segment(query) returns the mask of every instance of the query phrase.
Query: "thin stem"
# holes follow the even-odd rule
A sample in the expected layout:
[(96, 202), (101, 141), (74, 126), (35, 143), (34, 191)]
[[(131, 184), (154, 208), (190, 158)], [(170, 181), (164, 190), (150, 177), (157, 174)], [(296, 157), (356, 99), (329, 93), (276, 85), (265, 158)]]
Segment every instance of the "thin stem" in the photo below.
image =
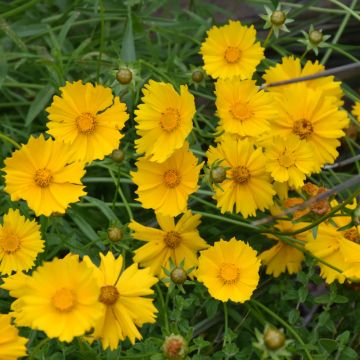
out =
[(228, 339), (228, 312), (227, 303), (225, 302), (223, 302), (224, 314), (224, 335), (223, 342), (223, 346), (224, 348), (226, 344)]
[(18, 14), (28, 9), (33, 6), (41, 0), (31, 0), (33, 1), (25, 2), (25, 4), (24, 4), (6, 12), (1, 15), (2, 18), (6, 18), (17, 15)]
[(159, 296), (160, 305), (162, 309), (162, 314), (164, 317), (164, 325), (167, 335), (170, 334), (170, 329), (169, 325), (167, 308), (165, 303), (163, 294), (159, 285), (160, 284), (156, 284), (155, 286), (158, 294)]
[(0, 133), (0, 138), (10, 143), (16, 147), (16, 148), (20, 148), (21, 147), (18, 143), (8, 136), (4, 134)]
[(100, 73), (102, 58), (102, 56), (104, 48), (104, 23), (105, 25), (104, 18), (104, 14), (105, 10), (103, 0), (101, 0), (99, 1), (100, 9), (100, 47), (98, 60), (97, 67), (97, 82), (99, 82)]
[(356, 19), (360, 21), (360, 15), (352, 9), (355, 7), (356, 3), (356, 0), (354, 5), (350, 5), (350, 7), (349, 7), (342, 2), (335, 0), (328, 0), (332, 3), (338, 6), (339, 7), (343, 8), (346, 12), (346, 13), (351, 15), (356, 18)]
[(271, 37), (273, 33), (273, 29), (272, 26), (268, 33), (266, 38), (263, 44), (263, 47), (266, 48), (266, 46)]

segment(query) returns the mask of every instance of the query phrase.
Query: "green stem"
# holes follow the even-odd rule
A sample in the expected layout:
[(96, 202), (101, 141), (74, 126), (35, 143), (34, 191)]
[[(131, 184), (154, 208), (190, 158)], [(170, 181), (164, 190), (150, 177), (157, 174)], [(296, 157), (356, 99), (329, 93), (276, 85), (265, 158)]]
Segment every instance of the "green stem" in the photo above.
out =
[(271, 36), (273, 33), (273, 29), (272, 26), (268, 33), (266, 38), (263, 44), (263, 47), (266, 48), (266, 46), (271, 37)]
[(6, 12), (1, 15), (2, 18), (7, 18), (18, 14), (28, 9), (33, 6), (37, 3), (41, 1), (39, 0), (31, 0), (33, 1), (25, 2), (25, 4), (24, 4)]
[(103, 0), (101, 0), (99, 1), (100, 9), (100, 48), (97, 66), (97, 82), (99, 82), (100, 73), (101, 67), (102, 56), (104, 48), (104, 23), (105, 25), (104, 18), (104, 12), (105, 10)]
[(162, 309), (162, 314), (164, 318), (164, 325), (166, 333), (168, 336), (170, 333), (170, 329), (169, 325), (167, 308), (165, 303), (163, 294), (159, 285), (160, 284), (156, 284), (155, 286), (158, 294), (159, 296), (160, 305)]
[(223, 342), (223, 346), (224, 348), (226, 344), (228, 339), (228, 312), (227, 303), (225, 302), (223, 303), (224, 313), (224, 335)]
[(354, 7), (355, 9), (356, 2), (355, 0), (355, 4), (351, 4), (350, 7), (349, 7), (342, 2), (341, 2), (337, 0), (328, 0), (332, 3), (345, 10), (347, 14), (351, 15), (356, 18), (356, 19), (360, 21), (360, 15), (353, 10)]
[(15, 146), (15, 147), (19, 149), (21, 146), (15, 141), (6, 135), (1, 133), (0, 134), (0, 138), (10, 143)]
[(285, 321), (266, 306), (256, 300), (251, 300), (249, 301), (262, 309), (262, 310), (268, 314), (277, 321), (288, 330), (299, 343), (301, 345), (308, 360), (314, 360), (308, 349), (306, 345), (300, 336), (294, 329), (292, 326), (291, 326)]

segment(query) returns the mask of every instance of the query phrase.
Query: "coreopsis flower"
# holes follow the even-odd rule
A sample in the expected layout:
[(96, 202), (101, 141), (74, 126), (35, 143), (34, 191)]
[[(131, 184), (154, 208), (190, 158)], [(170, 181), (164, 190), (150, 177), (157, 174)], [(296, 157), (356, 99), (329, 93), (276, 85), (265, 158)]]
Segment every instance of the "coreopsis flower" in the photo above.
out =
[(343, 274), (346, 277), (352, 279), (360, 279), (360, 244), (356, 243), (352, 241), (347, 240), (340, 243), (340, 251), (345, 260), (348, 265)]
[[(271, 83), (295, 78), (315, 74), (324, 71), (325, 67), (316, 60), (314, 63), (307, 61), (303, 68), (302, 68), (300, 59), (293, 56), (282, 57), (282, 62), (266, 70), (263, 78), (267, 84)], [(341, 88), (341, 82), (337, 81), (334, 81), (334, 76), (327, 76), (316, 79), (303, 82), (304, 85), (314, 90), (318, 89), (323, 91), (324, 96), (330, 96), (337, 105), (341, 105), (342, 103), (341, 99), (343, 95), (343, 92)], [(286, 85), (273, 87), (269, 87), (268, 90), (278, 93), (283, 93), (288, 91), (289, 87), (294, 85), (290, 85)]]
[(287, 138), (275, 137), (272, 144), (265, 149), (265, 155), (267, 159), (266, 168), (276, 182), (288, 182), (289, 186), (293, 188), (298, 188), (302, 186), (306, 178), (315, 168), (315, 164), (313, 157), (313, 151), (311, 146), (307, 142), (294, 134), (290, 134)]
[(153, 294), (152, 286), (157, 282), (156, 278), (152, 276), (148, 268), (144, 269), (138, 269), (138, 265), (134, 264), (123, 270), (123, 256), (117, 258), (109, 251), (106, 255), (100, 254), (101, 260), (100, 266), (96, 268), (88, 257), (84, 259), (90, 268), (94, 269), (97, 280), (100, 287), (100, 294), (98, 299), (101, 309), (101, 316), (95, 324), (94, 331), (90, 338), (99, 339), (104, 349), (109, 348), (114, 351), (122, 340), (123, 341), (127, 336), (133, 345), (136, 339), (143, 339), (138, 329), (145, 323), (154, 323), (156, 318), (155, 314), (157, 311), (153, 303), (153, 299), (146, 296)]
[(115, 149), (119, 147), (119, 141), (123, 136), (120, 132), (129, 116), (126, 112), (126, 105), (120, 101), (119, 97), (112, 95), (111, 89), (98, 84), (94, 85), (87, 83), (83, 84), (81, 80), (74, 82), (66, 82), (65, 86), (60, 88), (61, 96), (54, 96), (52, 104), (47, 109), (49, 121), (47, 124), (49, 134), (65, 143), (71, 144), (76, 151), (76, 157), (81, 160), (88, 162), (97, 159), (103, 159), (105, 155), (109, 154)]
[(180, 95), (171, 84), (151, 80), (143, 87), (143, 104), (140, 104), (135, 112), (135, 117), (137, 132), (140, 138), (134, 141), (138, 153), (144, 153), (152, 161), (163, 162), (171, 156), (175, 150), (180, 149), (183, 145), (193, 126), (192, 119), (195, 113), (195, 104), (194, 97), (188, 90), (186, 85), (180, 86)]
[(163, 269), (170, 269), (170, 258), (176, 266), (183, 262), (183, 268), (187, 271), (197, 265), (197, 252), (208, 247), (207, 243), (201, 237), (197, 229), (200, 223), (201, 216), (197, 214), (193, 215), (189, 210), (181, 216), (175, 225), (175, 218), (168, 216), (164, 216), (158, 213), (156, 215), (157, 221), (160, 226), (160, 229), (144, 226), (133, 220), (128, 226), (133, 232), (133, 238), (147, 243), (135, 250), (134, 261), (145, 267), (149, 267), (152, 273), (162, 278), (166, 277)]
[(240, 240), (233, 238), (228, 241), (221, 240), (216, 242), (208, 249), (202, 251), (199, 260), (199, 266), (196, 274), (198, 281), (204, 283), (212, 297), (225, 302), (229, 300), (242, 303), (249, 299), (256, 288), (259, 280), (259, 275), (260, 261), (256, 255), (256, 251), (247, 244)]
[(251, 136), (255, 137), (270, 130), (270, 121), (277, 114), (274, 110), (272, 95), (268, 92), (260, 91), (253, 80), (241, 80), (238, 78), (219, 80), (216, 83), (216, 101), (217, 113), (221, 121), (222, 129), (226, 132), (237, 134), (241, 136)]
[(32, 267), (37, 256), (44, 248), (44, 242), (41, 238), (40, 227), (34, 220), (32, 221), (28, 220), (20, 214), (19, 210), (10, 209), (3, 217), (3, 223), (0, 227), (0, 274), (10, 274), (14, 271), (16, 272), (24, 270), (28, 270)]
[(81, 196), (85, 195), (84, 187), (80, 181), (85, 172), (83, 163), (78, 161), (73, 161), (74, 149), (71, 145), (49, 139), (46, 140), (41, 134), (38, 138), (31, 136), (27, 144), (23, 145), (4, 161), (5, 165), (3, 171), (6, 173), (5, 178), (5, 191), (9, 193), (12, 201), (16, 201), (20, 199), (24, 199), (37, 216), (42, 215), (48, 216), (55, 212), (60, 213), (64, 213), (71, 202), (77, 202)]
[(6, 315), (0, 314), (0, 330), (1, 328), (0, 337), (0, 359), (7, 360), (15, 360), (20, 358), (26, 356), (27, 353), (26, 348), (26, 344), (29, 339), (19, 336), (18, 330), (15, 326), (11, 324), (11, 315)]
[(210, 147), (207, 153), (208, 161), (210, 165), (216, 161), (223, 160), (222, 164), (227, 170), (227, 178), (221, 184), (221, 189), (216, 187), (214, 197), (217, 201), (217, 205), (223, 213), (227, 211), (232, 212), (234, 207), (236, 211), (241, 213), (246, 218), (249, 216), (255, 216), (257, 209), (263, 211), (271, 206), (274, 203), (272, 199), (275, 192), (270, 182), (270, 175), (265, 171), (266, 163), (266, 159), (260, 148), (255, 149), (251, 142), (247, 140), (238, 140), (228, 137), (216, 147)]
[(272, 130), (274, 135), (278, 135), (285, 138), (292, 134), (296, 135), (311, 145), (313, 150), (317, 171), (326, 163), (333, 163), (338, 154), (336, 149), (340, 144), (339, 139), (345, 135), (343, 129), (348, 126), (349, 121), (346, 112), (338, 108), (333, 102), (329, 96), (324, 96), (324, 92), (319, 89), (313, 89), (301, 83), (289, 87), (286, 92), (278, 96), (276, 105), (278, 111), (278, 115), (273, 122)]
[(165, 162), (161, 163), (152, 162), (145, 157), (138, 159), (137, 164), (137, 172), (131, 172), (132, 180), (138, 187), (137, 191), (138, 199), (146, 209), (153, 209), (162, 215), (175, 216), (186, 210), (189, 195), (198, 189), (198, 182), (199, 174), (202, 164), (197, 165), (198, 159), (188, 150), (188, 143), (185, 143), (183, 147), (175, 151)]
[[(266, 267), (266, 274), (276, 277), (283, 273), (296, 274), (301, 270), (301, 264), (304, 259), (304, 252), (283, 241), (279, 237), (269, 235), (268, 237), (278, 242), (274, 246), (269, 249), (262, 252), (259, 256), (259, 258)], [(278, 221), (274, 227), (281, 232), (288, 232), (295, 231), (304, 227), (307, 224), (301, 223), (297, 223), (295, 224), (290, 221)], [(305, 242), (307, 240), (308, 232), (304, 232), (293, 236), (297, 239)], [(295, 244), (299, 247), (304, 247), (300, 244)]]
[(230, 78), (238, 75), (242, 79), (250, 79), (255, 71), (257, 66), (264, 57), (264, 50), (256, 39), (256, 31), (253, 25), (249, 27), (242, 25), (240, 21), (234, 21), (230, 20), (229, 23), (221, 27), (213, 26), (207, 33), (207, 37), (202, 44), (200, 52), (203, 58), (205, 71), (214, 78)]
[(356, 102), (353, 106), (352, 111), (353, 116), (357, 119), (358, 122), (360, 122), (360, 102)]
[(26, 324), (31, 328), (44, 331), (49, 338), (57, 338), (61, 341), (71, 342), (74, 337), (82, 335), (93, 327), (102, 314), (101, 304), (98, 300), (100, 295), (100, 289), (96, 281), (94, 270), (88, 267), (87, 263), (79, 262), (78, 255), (68, 255), (62, 259), (55, 259), (50, 262), (45, 262), (42, 266), (38, 267), (28, 279), (24, 292), (20, 297), (21, 305), (15, 313), (17, 319), (17, 323)]

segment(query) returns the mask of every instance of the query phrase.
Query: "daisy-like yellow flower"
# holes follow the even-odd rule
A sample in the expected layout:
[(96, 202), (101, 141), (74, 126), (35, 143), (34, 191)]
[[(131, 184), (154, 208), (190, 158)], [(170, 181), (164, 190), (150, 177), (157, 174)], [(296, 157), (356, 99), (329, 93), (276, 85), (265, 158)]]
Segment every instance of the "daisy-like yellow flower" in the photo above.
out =
[(68, 255), (62, 259), (57, 259), (45, 263), (36, 270), (28, 280), (26, 288), (24, 292), (19, 299), (22, 305), (15, 314), (20, 324), (28, 324), (31, 328), (44, 331), (49, 338), (59, 338), (59, 340), (68, 342), (72, 341), (74, 337), (82, 335), (93, 327), (102, 314), (102, 309), (101, 304), (98, 300), (100, 295), (100, 289), (96, 281), (96, 277), (93, 269), (83, 262), (79, 262), (79, 257), (74, 255)]
[(14, 360), (27, 355), (26, 347), (27, 339), (23, 337), (19, 336), (19, 332), (15, 326), (11, 324), (11, 315), (6, 315), (0, 314), (0, 330), (1, 328), (0, 337), (0, 359), (5, 360)]
[(0, 274), (10, 274), (14, 271), (16, 272), (24, 270), (28, 270), (32, 267), (37, 256), (44, 248), (44, 242), (41, 238), (40, 227), (36, 222), (28, 220), (17, 210), (10, 209), (3, 219), (3, 225), (0, 225)]
[(274, 203), (272, 199), (275, 192), (270, 182), (270, 177), (265, 169), (266, 165), (266, 160), (260, 148), (255, 149), (251, 142), (247, 140), (236, 140), (228, 136), (222, 143), (218, 144), (216, 148), (210, 147), (207, 153), (209, 167), (217, 160), (222, 160), (221, 165), (229, 168), (227, 171), (227, 177), (221, 184), (222, 189), (216, 188), (214, 197), (217, 201), (217, 205), (223, 213), (227, 211), (232, 212), (234, 207), (239, 212), (246, 218), (249, 216), (255, 216), (257, 209), (263, 211), (271, 206)]
[[(301, 264), (304, 259), (304, 253), (300, 250), (284, 242), (279, 238), (275, 236), (270, 236), (268, 237), (278, 242), (277, 244), (260, 254), (259, 258), (266, 267), (266, 274), (276, 277), (283, 273), (296, 274), (301, 270)], [(295, 231), (305, 226), (307, 224), (301, 223), (294, 224), (290, 221), (279, 221), (274, 227), (281, 232), (288, 232)], [(304, 242), (307, 240), (307, 232), (303, 232), (293, 237)], [(302, 247), (301, 243), (296, 245)]]
[(78, 161), (73, 161), (74, 148), (70, 145), (50, 139), (46, 140), (41, 134), (38, 138), (30, 137), (29, 141), (5, 160), (5, 190), (10, 196), (12, 201), (16, 201), (20, 199), (26, 200), (30, 208), (34, 211), (37, 216), (42, 215), (48, 216), (55, 212), (61, 213), (65, 212), (70, 203), (77, 202), (81, 196), (85, 195), (84, 187), (80, 181), (85, 172), (83, 163)]
[(360, 121), (360, 102), (356, 102), (353, 107), (352, 109), (352, 113), (355, 118), (356, 118), (359, 123)]
[(276, 112), (274, 111), (272, 95), (268, 92), (260, 91), (253, 80), (241, 80), (238, 78), (219, 80), (216, 83), (216, 101), (217, 113), (221, 120), (222, 127), (225, 132), (234, 133), (243, 136), (257, 136), (271, 129), (269, 121), (275, 116)]
[(238, 75), (242, 79), (250, 79), (255, 71), (257, 66), (264, 57), (264, 51), (259, 42), (256, 42), (256, 31), (253, 25), (249, 27), (241, 25), (240, 21), (231, 21), (230, 19), (229, 23), (221, 27), (213, 26), (207, 33), (207, 38), (202, 44), (200, 52), (203, 58), (205, 71), (214, 78), (230, 78)]
[(340, 246), (340, 251), (345, 260), (349, 265), (347, 269), (344, 271), (343, 275), (348, 278), (353, 279), (360, 279), (360, 244), (356, 243), (352, 241), (347, 240), (343, 242), (342, 242)]
[(333, 163), (338, 154), (336, 149), (340, 144), (339, 139), (345, 135), (343, 129), (348, 126), (349, 121), (346, 112), (340, 109), (331, 101), (331, 97), (327, 96), (319, 89), (314, 90), (303, 84), (297, 84), (288, 88), (287, 91), (277, 97), (277, 105), (278, 114), (273, 123), (273, 134), (287, 138), (291, 133), (298, 136), (311, 145), (314, 153), (314, 159), (317, 163), (317, 170), (326, 163)]
[(175, 151), (164, 163), (158, 163), (149, 161), (146, 157), (140, 158), (137, 162), (137, 172), (130, 172), (134, 182), (138, 187), (137, 191), (138, 199), (146, 209), (154, 209), (155, 211), (164, 215), (175, 216), (185, 211), (187, 207), (187, 202), (189, 195), (198, 189), (198, 182), (199, 174), (202, 164), (197, 165), (198, 159), (188, 150), (188, 143), (185, 143), (183, 147)]
[(267, 147), (265, 150), (265, 155), (267, 159), (266, 170), (270, 173), (274, 180), (281, 183), (284, 182), (288, 182), (289, 186), (293, 188), (298, 188), (302, 186), (307, 175), (310, 175), (313, 170), (315, 170), (316, 163), (313, 158), (313, 151), (311, 146), (305, 140), (301, 140), (297, 135), (291, 134), (286, 138), (275, 137), (271, 146)]
[(111, 89), (97, 84), (95, 86), (90, 83), (83, 84), (81, 80), (71, 83), (67, 81), (65, 86), (60, 88), (61, 96), (54, 96), (52, 104), (47, 109), (49, 121), (47, 124), (49, 133), (57, 139), (69, 144), (76, 150), (76, 157), (87, 162), (97, 159), (103, 159), (105, 155), (110, 154), (114, 149), (118, 148), (120, 140), (123, 136), (120, 132), (129, 116), (126, 112), (126, 105), (120, 101), (119, 97), (112, 95)]
[(153, 299), (145, 296), (153, 294), (152, 286), (158, 281), (155, 277), (151, 275), (149, 269), (138, 269), (137, 264), (133, 264), (129, 267), (123, 270), (123, 259), (120, 255), (116, 260), (112, 253), (108, 251), (107, 255), (100, 254), (101, 260), (99, 268), (92, 264), (89, 258), (84, 259), (90, 267), (95, 269), (96, 276), (100, 287), (100, 294), (98, 300), (102, 310), (102, 314), (95, 324), (94, 333), (90, 336), (96, 339), (100, 339), (104, 349), (109, 348), (114, 351), (122, 341), (127, 337), (133, 345), (136, 339), (143, 339), (138, 329), (145, 323), (154, 323), (156, 318), (155, 314), (157, 311), (153, 303)]
[[(300, 59), (293, 56), (288, 57), (283, 57), (282, 62), (266, 70), (263, 77), (266, 83), (271, 83), (314, 74), (324, 71), (325, 67), (316, 60), (314, 63), (308, 60), (302, 69)], [(329, 76), (325, 77), (321, 77), (317, 79), (306, 81), (303, 84), (308, 87), (315, 90), (322, 90), (325, 96), (331, 96), (333, 101), (338, 105), (342, 104), (341, 97), (342, 99), (343, 93), (341, 86), (341, 82), (334, 81), (334, 76)], [(290, 85), (282, 85), (284, 86), (268, 87), (270, 91), (283, 93), (288, 91)]]
[(163, 162), (170, 157), (175, 150), (181, 148), (184, 144), (186, 138), (190, 132), (193, 126), (192, 120), (195, 113), (195, 103), (193, 95), (189, 92), (186, 85), (180, 86), (180, 94), (177, 93), (171, 84), (151, 80), (143, 87), (143, 104), (140, 104), (135, 112), (135, 117), (137, 132), (140, 138), (134, 141), (138, 153), (144, 153), (152, 161)]
[(146, 267), (150, 268), (151, 272), (161, 278), (166, 277), (162, 268), (170, 269), (169, 261), (171, 258), (177, 266), (184, 260), (184, 269), (188, 270), (193, 267), (197, 266), (197, 252), (208, 247), (207, 243), (201, 238), (197, 229), (200, 223), (201, 216), (197, 214), (193, 215), (189, 210), (181, 216), (176, 225), (173, 217), (156, 214), (157, 221), (161, 229), (144, 226), (133, 220), (129, 225), (129, 228), (134, 231), (132, 238), (143, 241), (147, 243), (135, 251), (134, 261)]
[(243, 241), (233, 238), (228, 241), (220, 240), (208, 249), (201, 252), (199, 259), (199, 266), (196, 274), (198, 281), (204, 283), (212, 297), (225, 302), (229, 300), (242, 303), (249, 300), (259, 281), (259, 275), (260, 261), (256, 255), (256, 251)]

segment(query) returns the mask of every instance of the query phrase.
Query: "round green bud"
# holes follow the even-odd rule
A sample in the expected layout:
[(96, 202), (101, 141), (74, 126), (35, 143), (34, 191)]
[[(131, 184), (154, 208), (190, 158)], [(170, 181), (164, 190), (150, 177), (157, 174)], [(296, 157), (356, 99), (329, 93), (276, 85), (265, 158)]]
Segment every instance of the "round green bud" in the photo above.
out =
[(185, 282), (187, 278), (187, 274), (185, 270), (184, 269), (179, 267), (176, 267), (171, 271), (170, 276), (172, 282), (179, 285), (184, 283)]
[(120, 163), (124, 160), (125, 156), (124, 152), (120, 149), (117, 149), (113, 150), (113, 151), (111, 155), (112, 160), (115, 162)]
[(123, 236), (123, 232), (121, 228), (117, 226), (114, 225), (110, 227), (107, 232), (109, 240), (110, 240), (114, 242), (118, 242), (118, 241), (122, 240)]
[(312, 44), (317, 45), (321, 43), (323, 39), (323, 35), (321, 31), (317, 30), (314, 30), (309, 33), (309, 39)]
[(263, 336), (266, 347), (270, 350), (276, 350), (282, 347), (285, 343), (285, 338), (286, 340), (284, 333), (276, 328), (270, 327), (265, 332)]
[(119, 70), (116, 75), (116, 78), (120, 84), (125, 85), (130, 83), (132, 79), (133, 75), (131, 70), (127, 68), (123, 68)]
[(272, 24), (276, 26), (280, 26), (284, 24), (286, 20), (286, 15), (283, 11), (277, 10), (275, 10), (271, 15), (270, 20)]
[(226, 171), (224, 167), (220, 166), (216, 166), (216, 167), (212, 169), (210, 174), (211, 178), (214, 183), (222, 183), (226, 178)]
[(200, 83), (204, 78), (204, 74), (202, 70), (195, 70), (194, 72), (193, 70), (192, 76), (192, 80), (197, 83)]

